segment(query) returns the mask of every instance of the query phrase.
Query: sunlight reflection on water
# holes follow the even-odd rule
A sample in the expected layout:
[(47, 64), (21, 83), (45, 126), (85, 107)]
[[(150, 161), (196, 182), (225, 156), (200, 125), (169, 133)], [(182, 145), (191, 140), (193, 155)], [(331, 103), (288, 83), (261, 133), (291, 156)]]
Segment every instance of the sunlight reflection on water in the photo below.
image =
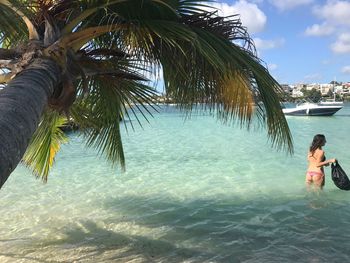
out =
[(123, 135), (128, 170), (123, 174), (117, 169), (113, 169), (91, 149), (87, 149), (82, 145), (80, 137), (71, 134), (71, 142), (63, 147), (47, 184), (37, 181), (22, 167), (18, 167), (0, 193), (0, 262), (74, 262), (151, 262), (348, 262), (347, 241), (350, 237), (349, 222), (350, 210), (348, 193), (336, 189), (328, 175), (325, 190), (320, 193), (305, 191), (304, 176), (306, 166), (305, 155), (313, 134), (324, 133), (327, 137), (326, 153), (329, 158), (337, 157), (345, 170), (350, 170), (350, 153), (347, 146), (349, 108), (345, 108), (333, 117), (287, 117), (294, 139), (296, 153), (292, 156), (272, 149), (267, 141), (265, 132), (242, 130), (221, 124), (208, 115), (198, 115), (187, 121), (173, 108), (168, 108), (141, 128)]

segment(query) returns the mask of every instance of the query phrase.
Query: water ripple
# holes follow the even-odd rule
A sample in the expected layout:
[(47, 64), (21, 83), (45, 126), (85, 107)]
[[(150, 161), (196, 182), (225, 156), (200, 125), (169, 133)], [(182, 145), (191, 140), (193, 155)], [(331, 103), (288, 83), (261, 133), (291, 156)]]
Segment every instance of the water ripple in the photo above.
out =
[[(201, 262), (350, 262), (347, 243), (350, 238), (350, 203), (347, 192), (340, 191), (333, 185), (328, 173), (325, 190), (321, 193), (306, 193), (304, 187), (305, 153), (314, 133), (323, 133), (327, 134), (327, 156), (336, 156), (342, 163), (345, 170), (350, 170), (350, 153), (347, 146), (348, 128), (343, 122), (345, 116), (339, 115), (333, 118), (288, 118), (295, 142), (295, 155), (289, 156), (271, 149), (264, 133), (258, 130), (245, 131), (222, 125), (209, 116), (199, 114), (185, 123), (177, 111), (171, 108), (145, 125), (143, 130), (137, 128), (135, 132), (123, 135), (127, 162), (127, 172), (123, 173), (118, 169), (112, 169), (102, 158), (98, 158), (96, 152), (83, 146), (79, 137), (72, 135), (70, 144), (64, 146), (46, 186), (36, 180), (22, 167), (18, 167), (0, 193), (0, 262)], [(344, 114), (350, 111), (346, 108)]]

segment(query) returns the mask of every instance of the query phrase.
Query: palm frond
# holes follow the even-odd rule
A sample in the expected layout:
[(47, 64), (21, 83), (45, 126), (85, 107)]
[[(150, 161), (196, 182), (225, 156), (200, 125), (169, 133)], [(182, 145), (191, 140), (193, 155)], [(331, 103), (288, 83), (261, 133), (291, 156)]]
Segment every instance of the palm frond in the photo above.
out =
[[(8, 0), (0, 0), (0, 5), (3, 5), (9, 8), (10, 10), (21, 18), (25, 24), (27, 28), (28, 32), (29, 40), (39, 40), (39, 35), (35, 27), (32, 22), (21, 9), (22, 6), (26, 6), (25, 5), (21, 5), (19, 1), (12, 1), (14, 4), (10, 1)], [(27, 11), (30, 9), (26, 8), (25, 10)]]
[(209, 3), (213, 3), (217, 1), (213, 0), (204, 0), (206, 1), (198, 0), (184, 0), (180, 1), (176, 0), (171, 0), (173, 3), (173, 5), (181, 16), (185, 15), (189, 15), (201, 13), (205, 13), (210, 7)]
[[(105, 9), (109, 6), (125, 2), (128, 0), (115, 0), (113, 1), (99, 1), (99, 4), (94, 3), (94, 1), (88, 1), (91, 3), (87, 3), (89, 7), (82, 8), (83, 11), (78, 15), (75, 17), (63, 28), (62, 33), (63, 35), (71, 33), (75, 27), (76, 27), (80, 24), (87, 18), (101, 9)], [(85, 1), (80, 1), (83, 2)]]
[(71, 113), (74, 120), (79, 126), (87, 139), (87, 146), (91, 147), (92, 146), (99, 150), (100, 153), (104, 154), (113, 165), (118, 162), (124, 170), (125, 168), (125, 160), (120, 131), (120, 121), (124, 111), (123, 104), (120, 97), (116, 94), (115, 90), (107, 86), (107, 83), (98, 81), (98, 77), (95, 78), (90, 85), (91, 89), (90, 94), (86, 99), (78, 100), (72, 108)]
[(68, 47), (73, 49), (77, 51), (89, 41), (101, 35), (109, 32), (114, 30), (118, 30), (122, 27), (119, 25), (114, 25), (110, 26), (104, 26), (92, 27), (79, 31), (70, 34), (66, 36), (63, 36), (59, 41), (60, 45), (64, 47)]
[(78, 98), (76, 103), (72, 108), (71, 113), (74, 120), (81, 128), (87, 138), (87, 145), (97, 148), (102, 154), (106, 155), (108, 160), (112, 162), (112, 164), (119, 163), (124, 170), (125, 162), (120, 131), (120, 123), (123, 119), (127, 119), (131, 120), (131, 113), (141, 126), (138, 113), (147, 119), (143, 112), (144, 111), (151, 113), (147, 107), (152, 107), (152, 97), (155, 93), (153, 89), (135, 80), (111, 75), (96, 75), (90, 79), (90, 86), (89, 96), (85, 97), (82, 95)]
[(67, 142), (68, 139), (65, 135), (60, 128), (67, 122), (66, 118), (61, 116), (55, 111), (48, 110), (44, 114), (38, 128), (35, 132), (26, 151), (22, 160), (25, 165), (31, 169), (36, 176), (41, 178), (46, 183), (48, 175), (50, 169), (54, 163), (55, 157), (60, 148), (61, 144)]
[[(209, 107), (216, 107), (220, 112), (219, 117), (225, 120), (237, 116), (250, 123), (249, 111), (242, 115), (242, 107), (238, 99), (235, 105), (234, 100), (229, 104), (219, 96), (224, 87), (234, 89), (250, 91), (246, 95), (251, 94), (252, 98), (258, 99), (255, 103), (263, 103), (263, 110), (256, 112), (262, 123), (267, 126), (269, 136), (278, 149), (285, 147), (288, 151), (293, 152), (291, 134), (286, 120), (280, 107), (279, 100), (280, 86), (271, 76), (256, 56), (252, 41), (240, 22), (235, 17), (232, 21), (218, 17), (213, 13), (204, 13), (183, 17), (185, 25), (166, 26), (174, 22), (167, 22), (143, 21), (143, 25), (146, 29), (144, 36), (142, 30), (135, 31), (130, 34), (140, 33), (135, 39), (142, 39), (138, 42), (137, 50), (143, 50), (148, 60), (159, 60), (163, 68), (166, 88), (167, 92), (179, 102), (182, 108), (191, 110), (193, 105), (199, 102), (209, 103)], [(230, 41), (242, 41), (244, 45), (240, 46)], [(248, 83), (249, 89), (241, 89), (243, 83)], [(248, 99), (246, 105), (250, 105), (252, 99)], [(232, 94), (236, 91), (231, 90), (228, 94)], [(183, 31), (189, 31), (189, 34), (184, 34)], [(235, 76), (236, 80), (231, 79)]]
[(251, 85), (246, 76), (242, 76), (240, 72), (233, 72), (227, 76), (222, 83), (222, 91), (219, 95), (217, 107), (218, 107), (217, 114), (218, 112), (219, 117), (225, 121), (229, 121), (229, 119), (236, 119), (236, 116), (240, 121), (242, 125), (247, 123), (249, 127), (251, 120), (254, 112), (253, 109), (254, 102), (252, 89)]
[(93, 56), (89, 57), (83, 57), (79, 60), (77, 62), (84, 72), (86, 76), (107, 75), (125, 79), (130, 79), (142, 81), (148, 81), (142, 74), (145, 70), (142, 66), (137, 66), (142, 62), (138, 61), (134, 61), (133, 59), (124, 57), (120, 58), (117, 53), (117, 57), (112, 56), (112, 58), (106, 58), (105, 55), (109, 56), (110, 54), (114, 55), (116, 53), (110, 53), (114, 50), (109, 50), (109, 52), (104, 52), (102, 53), (93, 51), (99, 51), (99, 48), (87, 53), (88, 55), (97, 54), (97, 57)]
[(18, 16), (16, 16), (12, 9), (5, 5), (0, 3), (0, 46), (5, 48), (14, 47), (23, 41), (28, 39), (28, 33), (26, 25), (22, 20), (18, 20)]

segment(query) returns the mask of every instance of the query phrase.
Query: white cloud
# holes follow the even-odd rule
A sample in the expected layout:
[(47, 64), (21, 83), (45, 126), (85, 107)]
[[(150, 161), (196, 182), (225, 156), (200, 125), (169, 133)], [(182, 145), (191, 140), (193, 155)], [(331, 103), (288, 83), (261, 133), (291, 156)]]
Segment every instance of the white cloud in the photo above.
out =
[(311, 3), (315, 0), (269, 0), (269, 2), (280, 10), (283, 11), (295, 8), (299, 6), (306, 5)]
[(322, 6), (315, 6), (313, 9), (313, 13), (320, 18), (325, 19), (329, 24), (344, 25), (350, 25), (350, 21), (349, 17), (350, 11), (350, 3), (349, 1), (329, 0), (328, 0), (326, 4)]
[(257, 49), (259, 50), (268, 49), (272, 49), (280, 47), (284, 45), (285, 41), (283, 38), (278, 39), (274, 40), (264, 40), (260, 38), (254, 38), (253, 40)]
[(350, 33), (344, 33), (339, 35), (337, 40), (331, 46), (332, 51), (336, 53), (350, 53)]
[(330, 46), (331, 50), (335, 53), (341, 54), (350, 53), (350, 33), (342, 33), (344, 32), (348, 32), (350, 27), (350, 21), (349, 17), (350, 11), (350, 1), (346, 0), (327, 0), (324, 5), (317, 5), (313, 7), (313, 14), (319, 18), (323, 19), (323, 23), (317, 26), (317, 24), (307, 28), (305, 32), (306, 35), (321, 36), (329, 35), (335, 32), (339, 35), (337, 38)]
[(350, 66), (344, 66), (341, 71), (342, 71), (342, 73), (350, 74)]
[(249, 34), (260, 32), (263, 30), (266, 24), (267, 18), (263, 11), (261, 11), (257, 5), (258, 4), (250, 3), (244, 0), (240, 0), (231, 5), (224, 3), (215, 3), (209, 4), (213, 7), (219, 10), (219, 16), (226, 16), (235, 15), (239, 14), (243, 25), (247, 27)]
[(324, 24), (315, 24), (310, 27), (307, 27), (306, 31), (305, 29), (305, 35), (310, 36), (324, 36), (331, 35), (334, 31), (334, 27), (326, 23), (322, 23)]

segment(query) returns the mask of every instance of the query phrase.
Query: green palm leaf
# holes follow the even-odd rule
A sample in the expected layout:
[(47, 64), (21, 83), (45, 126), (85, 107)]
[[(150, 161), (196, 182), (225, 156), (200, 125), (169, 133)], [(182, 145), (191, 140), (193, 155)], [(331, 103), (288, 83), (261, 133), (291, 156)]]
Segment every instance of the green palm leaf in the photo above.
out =
[[(256, 115), (262, 124), (267, 126), (269, 137), (274, 145), (285, 148), (292, 152), (292, 138), (286, 121), (279, 104), (279, 94), (281, 90), (278, 83), (272, 78), (256, 56), (253, 43), (240, 21), (235, 17), (228, 19), (218, 17), (215, 12), (204, 12), (205, 3), (198, 1), (167, 1), (167, 5), (163, 5), (157, 1), (144, 1), (141, 8), (127, 9), (133, 5), (137, 5), (136, 1), (130, 1), (109, 7), (111, 12), (115, 12), (116, 18), (108, 21), (112, 23), (120, 22), (129, 25), (114, 35), (119, 41), (115, 44), (130, 48), (126, 52), (139, 59), (143, 59), (154, 65), (162, 65), (167, 93), (178, 101), (182, 109), (191, 110), (194, 104), (206, 102), (208, 107), (216, 109), (219, 117), (225, 121), (238, 117), (241, 121), (249, 126), (252, 116)], [(95, 43), (111, 43), (105, 39), (113, 38), (112, 34), (103, 37)], [(253, 101), (258, 105), (254, 110), (249, 110)], [(228, 94), (231, 96), (231, 101), (224, 97)], [(232, 94), (238, 95), (233, 99)], [(157, 10), (152, 13), (148, 10)], [(239, 76), (234, 79), (232, 76)]]
[(49, 171), (53, 164), (55, 159), (56, 154), (59, 150), (62, 143), (66, 143), (68, 139), (65, 135), (60, 128), (67, 122), (66, 118), (61, 116), (56, 112), (49, 110), (44, 113), (44, 114), (38, 128), (37, 129), (33, 136), (22, 160), (25, 165), (31, 169), (36, 176), (41, 178), (46, 183)]
[(23, 20), (19, 20), (14, 11), (6, 5), (4, 5), (0, 0), (0, 45), (7, 48), (9, 47), (13, 47), (22, 42), (28, 39), (28, 33), (26, 25)]
[(87, 145), (92, 146), (98, 149), (100, 153), (105, 154), (107, 158), (113, 165), (118, 162), (124, 170), (125, 168), (125, 160), (120, 131), (120, 127), (119, 122), (124, 110), (122, 99), (116, 94), (115, 90), (111, 89), (100, 77), (96, 77), (91, 86), (94, 89), (90, 91), (90, 96), (76, 103), (72, 108), (71, 114), (74, 120), (79, 126), (87, 139)]
[(82, 94), (77, 100), (77, 102), (72, 108), (72, 116), (75, 122), (79, 125), (87, 139), (87, 145), (95, 147), (102, 154), (106, 155), (107, 159), (113, 164), (119, 163), (124, 170), (125, 168), (125, 160), (120, 130), (120, 123), (122, 119), (126, 119), (131, 120), (130, 114), (131, 112), (141, 126), (141, 123), (137, 113), (141, 113), (147, 119), (143, 112), (144, 111), (151, 113), (148, 109), (147, 105), (151, 105), (152, 101), (152, 97), (155, 93), (153, 89), (137, 81), (131, 79), (119, 78), (109, 75), (98, 75), (91, 78), (89, 96), (85, 98)]

